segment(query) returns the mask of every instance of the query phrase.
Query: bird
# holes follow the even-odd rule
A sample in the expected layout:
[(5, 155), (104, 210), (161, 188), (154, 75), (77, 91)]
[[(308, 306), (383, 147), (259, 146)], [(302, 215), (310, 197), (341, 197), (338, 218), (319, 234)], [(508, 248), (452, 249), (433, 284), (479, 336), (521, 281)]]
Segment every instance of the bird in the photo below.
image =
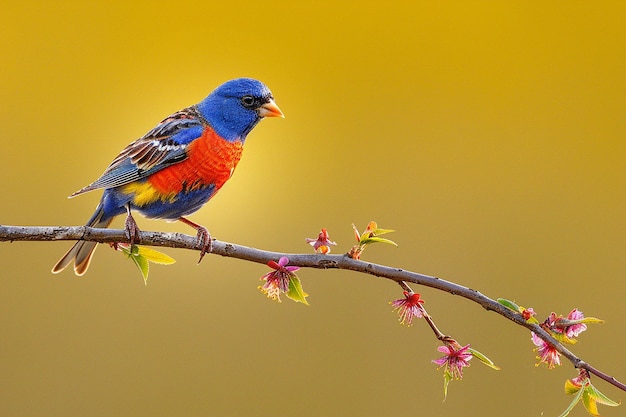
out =
[[(198, 243), (201, 247), (200, 262), (205, 254), (211, 250), (211, 237), (207, 228), (185, 218), (199, 209), (212, 198), (232, 175), (241, 157), (246, 137), (261, 119), (268, 117), (284, 117), (268, 87), (260, 81), (250, 78), (237, 78), (221, 84), (204, 99), (196, 104), (171, 114), (144, 135), (124, 148), (97, 180), (67, 197), (72, 198), (90, 191), (102, 189), (103, 193), (99, 203), (86, 226), (98, 228), (107, 228), (115, 217), (126, 213), (125, 232), (131, 244), (139, 239), (139, 229), (132, 215), (135, 210), (147, 218), (181, 221), (197, 230)], [(52, 267), (52, 273), (58, 274), (74, 261), (74, 273), (79, 276), (85, 275), (98, 242), (79, 241)]]

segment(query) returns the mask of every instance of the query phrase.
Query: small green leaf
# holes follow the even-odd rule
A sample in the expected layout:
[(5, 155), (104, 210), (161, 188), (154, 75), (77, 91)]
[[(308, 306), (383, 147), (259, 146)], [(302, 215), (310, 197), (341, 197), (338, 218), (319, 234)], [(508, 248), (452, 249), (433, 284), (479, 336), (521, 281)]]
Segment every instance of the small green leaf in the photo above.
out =
[(391, 244), (395, 246), (399, 246), (396, 243), (388, 239), (375, 236), (371, 237), (369, 237), (364, 239), (360, 242), (363, 246), (364, 245), (372, 243), (384, 243)]
[(599, 416), (598, 407), (597, 408), (597, 403), (593, 397), (589, 392), (587, 389), (582, 389), (582, 394), (583, 404), (588, 413), (594, 416)]
[(594, 416), (599, 416), (598, 408), (598, 404), (610, 406), (618, 406), (620, 404), (610, 399), (598, 390), (590, 383), (589, 379), (585, 379), (582, 383), (582, 385), (577, 385), (568, 379), (565, 383), (565, 393), (571, 395), (575, 395), (574, 399), (568, 407), (559, 417), (566, 417), (569, 413), (580, 400), (582, 398), (584, 406), (588, 413)]
[(291, 274), (289, 281), (289, 288), (286, 294), (287, 297), (297, 302), (300, 302), (306, 305), (310, 305), (305, 298), (309, 295), (304, 292), (300, 280), (295, 274)]
[(581, 320), (582, 323), (604, 323), (604, 320), (593, 317), (586, 317)]
[(146, 258), (150, 262), (163, 265), (169, 265), (175, 263), (175, 259), (166, 254), (151, 248), (144, 246), (138, 246), (138, 254)]
[(468, 351), (470, 351), (474, 357), (475, 357), (479, 360), (484, 364), (495, 370), (501, 370), (499, 369), (501, 368), (494, 364), (494, 362), (490, 360), (490, 359), (480, 352), (474, 349), (468, 347)]
[(166, 265), (174, 263), (174, 259), (163, 253), (144, 246), (134, 245), (129, 247), (118, 245), (119, 250), (134, 262), (140, 271), (144, 280), (145, 285), (147, 285), (147, 280), (149, 272), (149, 262)]
[(584, 318), (577, 320), (567, 320), (573, 324), (584, 323), (589, 324), (604, 323), (604, 320), (599, 319), (594, 317), (584, 317)]
[(396, 231), (391, 229), (385, 229), (377, 228), (372, 231), (374, 235), (380, 235), (390, 233)]
[(512, 301), (502, 298), (498, 298), (497, 301), (499, 303), (507, 308), (511, 310), (519, 313), (520, 312), (520, 308), (517, 304)]
[(557, 340), (562, 343), (570, 344), (574, 344), (577, 343), (577, 340), (569, 337), (564, 333), (552, 332), (551, 330), (550, 334)]
[(610, 399), (605, 395), (598, 390), (591, 384), (589, 384), (586, 388), (586, 389), (589, 393), (589, 394), (597, 403), (609, 406), (618, 406), (621, 404)]
[(579, 392), (580, 391), (582, 387), (578, 385), (573, 383), (570, 379), (567, 379), (564, 386), (565, 392), (568, 395), (573, 395)]
[(147, 280), (149, 272), (149, 263), (147, 259), (145, 257), (138, 253), (130, 255), (130, 259), (133, 261), (140, 271), (144, 280), (144, 284), (147, 285)]
[[(566, 409), (559, 417), (566, 417), (573, 409), (580, 400), (582, 396), (583, 391), (579, 389), (576, 395), (572, 401)], [(566, 381), (566, 385), (567, 387), (567, 383)]]
[(449, 383), (453, 380), (453, 376), (451, 372), (446, 368), (444, 371), (444, 397), (443, 401), (446, 401), (447, 396), (448, 388)]
[(589, 381), (589, 379), (585, 379), (581, 385), (574, 384), (569, 378), (565, 383), (565, 394), (574, 395), (574, 398), (565, 411), (558, 417), (564, 417), (568, 415), (580, 400), (582, 397), (583, 405), (589, 414), (593, 416), (599, 416), (598, 408), (598, 404), (607, 405), (611, 407), (616, 407), (620, 404), (612, 400), (595, 388)]

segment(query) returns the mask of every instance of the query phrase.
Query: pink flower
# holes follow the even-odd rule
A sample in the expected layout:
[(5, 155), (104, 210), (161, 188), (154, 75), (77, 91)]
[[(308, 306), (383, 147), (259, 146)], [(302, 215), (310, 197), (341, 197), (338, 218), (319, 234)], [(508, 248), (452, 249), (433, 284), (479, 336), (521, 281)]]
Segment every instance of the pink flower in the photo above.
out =
[(329, 240), (329, 235), (326, 229), (322, 228), (317, 239), (305, 238), (306, 242), (313, 246), (314, 250), (318, 251), (324, 254), (330, 253), (330, 245), (336, 245), (335, 242)]
[(411, 293), (407, 291), (404, 291), (405, 298), (396, 300), (390, 303), (394, 307), (394, 311), (398, 311), (400, 324), (412, 325), (412, 321), (414, 317), (421, 318), (423, 317), (423, 310), (421, 306), (424, 302), (420, 297), (420, 293)]
[[(576, 337), (581, 333), (587, 329), (586, 324), (582, 323), (578, 323), (567, 326), (564, 330), (567, 336), (571, 338)], [(576, 321), (584, 319), (584, 314), (580, 311), (575, 308), (568, 314), (568, 320), (574, 320)]]
[(280, 302), (280, 293), (288, 292), (290, 279), (296, 275), (293, 273), (301, 268), (294, 266), (287, 266), (290, 260), (286, 257), (281, 257), (278, 262), (272, 261), (268, 261), (268, 266), (275, 270), (264, 275), (261, 279), (266, 281), (264, 285), (258, 288), (265, 293), (267, 297)]
[(443, 346), (439, 346), (437, 350), (445, 355), (439, 359), (433, 360), (440, 368), (445, 366), (445, 370), (450, 376), (450, 377), (458, 380), (462, 379), (462, 372), (464, 367), (470, 366), (469, 362), (473, 357), (472, 353), (468, 351), (470, 346), (468, 345), (462, 347), (455, 341), (451, 341), (453, 342), (447, 343)]
[(537, 359), (539, 359), (537, 366), (541, 363), (546, 363), (549, 369), (555, 368), (558, 365), (560, 365), (560, 354), (557, 350), (542, 339), (537, 336), (534, 332), (531, 332), (532, 338), (533, 343), (537, 346), (536, 350), (538, 354)]
[(575, 308), (568, 314), (567, 318), (552, 312), (545, 322), (549, 329), (560, 334), (564, 334), (569, 338), (574, 338), (587, 329), (587, 325), (583, 322), (585, 319), (584, 314)]

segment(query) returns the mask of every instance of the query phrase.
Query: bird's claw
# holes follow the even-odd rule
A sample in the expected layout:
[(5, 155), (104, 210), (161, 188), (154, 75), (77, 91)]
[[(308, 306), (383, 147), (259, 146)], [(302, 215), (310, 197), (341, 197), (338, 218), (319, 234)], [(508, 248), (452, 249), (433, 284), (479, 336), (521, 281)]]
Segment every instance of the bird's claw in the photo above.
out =
[(131, 246), (132, 247), (136, 241), (140, 240), (139, 233), (139, 229), (136, 222), (130, 213), (126, 216), (125, 225), (125, 234), (129, 241)]
[(212, 249), (212, 239), (210, 234), (207, 228), (200, 226), (197, 231), (197, 236), (198, 244), (201, 245), (200, 258), (199, 256), (198, 264), (201, 262), (205, 254), (210, 253)]

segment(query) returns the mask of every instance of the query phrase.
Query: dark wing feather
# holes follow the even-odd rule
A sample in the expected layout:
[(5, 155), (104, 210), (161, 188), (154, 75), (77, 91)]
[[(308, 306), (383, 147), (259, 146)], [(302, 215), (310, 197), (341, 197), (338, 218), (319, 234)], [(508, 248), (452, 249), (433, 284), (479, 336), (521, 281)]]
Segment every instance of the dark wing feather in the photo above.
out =
[(96, 181), (71, 195), (71, 197), (96, 189), (118, 187), (144, 178), (170, 165), (183, 161), (187, 158), (187, 145), (202, 135), (206, 122), (193, 105), (174, 114), (165, 119), (154, 128), (141, 138), (128, 145), (112, 162), (102, 175)]

